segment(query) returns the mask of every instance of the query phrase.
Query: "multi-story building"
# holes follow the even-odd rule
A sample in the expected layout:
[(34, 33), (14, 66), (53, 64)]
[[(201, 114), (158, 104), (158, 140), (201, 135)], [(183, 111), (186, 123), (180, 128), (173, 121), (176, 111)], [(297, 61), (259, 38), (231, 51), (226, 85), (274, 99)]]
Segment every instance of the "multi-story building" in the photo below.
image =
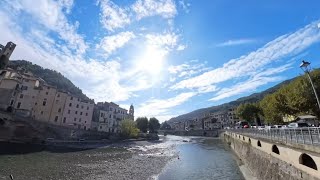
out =
[(204, 118), (203, 117), (204, 126), (204, 130), (211, 130), (219, 128), (221, 128), (221, 123), (219, 123), (217, 119), (213, 117), (208, 116)]
[(21, 90), (22, 76), (18, 73), (11, 69), (8, 69), (4, 70), (0, 70), (0, 109), (7, 111), (12, 111), (16, 98), (17, 92), (18, 94)]
[(62, 123), (60, 123), (64, 126), (67, 126), (73, 128), (82, 129), (86, 130), (91, 128), (91, 123), (93, 115), (94, 106), (94, 102), (85, 100), (81, 100), (80, 98), (70, 95), (68, 95), (66, 99), (65, 107), (64, 108), (62, 117)]
[(237, 123), (239, 120), (240, 122), (240, 118), (237, 116), (236, 111), (237, 108), (235, 107), (231, 108), (229, 108), (228, 111), (228, 124), (232, 126), (233, 125)]
[(223, 125), (221, 126), (224, 126), (228, 125), (229, 118), (228, 117), (228, 111), (224, 110), (216, 112), (213, 113), (210, 113), (209, 117), (210, 116), (216, 118), (218, 122), (219, 122)]
[(97, 129), (98, 131), (114, 133), (118, 133), (121, 131), (120, 124), (121, 126), (121, 121), (125, 119), (129, 119), (133, 120), (133, 106), (130, 107), (131, 113), (129, 113), (129, 115), (127, 110), (112, 102), (108, 103), (109, 102), (98, 102), (95, 108), (94, 113), (94, 120), (92, 121), (98, 122), (98, 126)]
[(57, 125), (80, 129), (90, 130), (94, 105), (94, 101), (83, 100), (68, 93), (60, 91), (56, 88), (45, 83), (45, 81), (39, 78), (34, 77), (31, 73), (20, 72), (9, 69), (5, 71), (2, 71), (2, 75), (0, 81), (0, 90), (1, 94), (0, 101), (0, 108), (4, 110), (12, 109), (17, 114), (23, 115), (26, 117), (30, 117), (36, 120), (46, 122)]

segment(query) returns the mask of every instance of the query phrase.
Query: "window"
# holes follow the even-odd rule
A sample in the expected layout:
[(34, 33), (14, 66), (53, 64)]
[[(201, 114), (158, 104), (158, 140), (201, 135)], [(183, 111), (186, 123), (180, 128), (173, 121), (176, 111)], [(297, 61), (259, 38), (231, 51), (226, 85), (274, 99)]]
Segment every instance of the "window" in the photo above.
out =
[(73, 106), (72, 105), (72, 103), (69, 103), (69, 107)]
[(37, 105), (37, 102), (34, 104)]
[(82, 112), (80, 112), (80, 115), (82, 115)]
[(43, 106), (47, 105), (46, 104), (46, 101), (43, 101)]
[(60, 109), (59, 107), (58, 112), (61, 112), (61, 108)]
[(86, 126), (84, 126), (84, 130), (86, 130)]
[(46, 95), (48, 95), (48, 92), (46, 92)]
[(84, 108), (82, 104), (81, 109), (83, 109)]
[(41, 115), (43, 115), (43, 111), (41, 111)]
[(79, 108), (79, 104), (78, 105), (77, 103), (76, 108)]
[(100, 129), (102, 129), (102, 126), (100, 126)]
[(109, 118), (111, 118), (111, 114), (110, 113)]
[(55, 117), (54, 121), (57, 122), (58, 120), (58, 116), (55, 116)]
[(11, 100), (10, 105), (12, 106), (14, 102), (14, 100)]
[(81, 118), (79, 118), (79, 122), (81, 122)]
[(102, 114), (101, 112), (100, 117), (103, 117), (103, 113)]
[(23, 94), (20, 94), (20, 98), (22, 99), (23, 98)]
[(78, 111), (75, 111), (75, 114), (78, 114)]
[(87, 107), (87, 110), (89, 110), (89, 107)]
[(74, 118), (74, 121), (76, 121), (76, 118)]
[(86, 121), (85, 122), (86, 124)]
[(68, 110), (68, 114), (70, 114), (70, 110)]
[(88, 116), (88, 113), (86, 113), (86, 116)]
[(60, 97), (60, 94), (57, 94), (57, 97)]
[(18, 108), (20, 108), (21, 104), (21, 102), (18, 102), (17, 107)]
[(73, 97), (71, 97), (70, 100), (73, 100)]
[(64, 124), (66, 121), (66, 117), (64, 117), (63, 122)]
[(50, 88), (51, 87), (47, 87), (48, 91)]

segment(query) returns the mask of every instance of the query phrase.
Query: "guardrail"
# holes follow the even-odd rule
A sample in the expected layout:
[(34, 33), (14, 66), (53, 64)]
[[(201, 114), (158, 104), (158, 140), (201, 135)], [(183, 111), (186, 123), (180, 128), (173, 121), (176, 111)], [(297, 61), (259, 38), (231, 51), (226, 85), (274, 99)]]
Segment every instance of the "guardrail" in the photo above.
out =
[(320, 145), (320, 128), (318, 127), (308, 127), (304, 128), (289, 128), (281, 129), (283, 128), (259, 129), (254, 128), (244, 129), (230, 129), (226, 131), (228, 131), (238, 133), (245, 135), (251, 135), (255, 137), (267, 138), (268, 139), (279, 141), (287, 143), (287, 142), (294, 143), (303, 144)]

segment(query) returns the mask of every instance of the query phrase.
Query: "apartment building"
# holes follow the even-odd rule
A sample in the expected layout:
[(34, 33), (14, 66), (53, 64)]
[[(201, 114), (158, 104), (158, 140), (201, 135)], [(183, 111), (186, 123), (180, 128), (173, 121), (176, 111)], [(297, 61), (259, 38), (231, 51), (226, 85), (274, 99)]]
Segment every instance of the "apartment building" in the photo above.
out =
[(91, 123), (93, 115), (94, 106), (94, 102), (85, 100), (81, 100), (80, 98), (70, 95), (68, 95), (66, 99), (62, 117), (62, 121), (61, 125), (73, 128), (87, 130), (91, 128)]
[(133, 121), (133, 106), (130, 107), (132, 113), (128, 114), (128, 110), (127, 110), (112, 102), (98, 102), (95, 108), (94, 113), (94, 120), (92, 121), (98, 122), (98, 125), (97, 130), (99, 131), (113, 133), (117, 133), (121, 132), (121, 121), (125, 119), (132, 119)]
[(68, 93), (60, 91), (56, 88), (47, 84), (44, 80), (34, 77), (33, 74), (23, 71), (19, 72), (11, 69), (1, 71), (0, 82), (0, 91), (1, 95), (0, 100), (0, 108), (7, 111), (11, 108), (14, 113), (35, 119), (36, 120), (77, 129), (90, 129), (92, 118), (94, 105), (94, 101), (83, 100)]
[(235, 107), (231, 108), (229, 108), (228, 111), (228, 121), (229, 125), (233, 125), (237, 123), (239, 120), (240, 122), (240, 118), (237, 116), (236, 111), (237, 108)]

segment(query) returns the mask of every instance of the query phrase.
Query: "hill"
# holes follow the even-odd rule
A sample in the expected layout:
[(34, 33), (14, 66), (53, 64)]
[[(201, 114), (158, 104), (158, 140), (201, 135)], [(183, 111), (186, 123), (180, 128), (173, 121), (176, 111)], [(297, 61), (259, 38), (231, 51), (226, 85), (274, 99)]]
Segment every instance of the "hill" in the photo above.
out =
[(274, 93), (277, 90), (282, 86), (286, 84), (288, 84), (296, 78), (294, 78), (282, 82), (266, 90), (259, 93), (255, 93), (245, 97), (242, 97), (234, 101), (215, 106), (213, 106), (206, 108), (199, 109), (170, 119), (169, 122), (179, 122), (192, 119), (197, 118), (203, 117), (204, 114), (217, 112), (222, 110), (237, 106), (243, 103), (250, 103), (260, 101), (265, 96), (268, 94)]
[(82, 93), (82, 90), (74, 85), (70, 80), (65, 77), (60, 73), (56, 71), (48, 69), (46, 69), (40, 66), (24, 60), (13, 60), (9, 61), (8, 67), (17, 70), (18, 68), (19, 67), (24, 69), (32, 73), (37, 77), (41, 78), (46, 81), (49, 85), (55, 86), (57, 89), (69, 92), (74, 95), (83, 99), (89, 100), (87, 99), (89, 99), (86, 95)]

